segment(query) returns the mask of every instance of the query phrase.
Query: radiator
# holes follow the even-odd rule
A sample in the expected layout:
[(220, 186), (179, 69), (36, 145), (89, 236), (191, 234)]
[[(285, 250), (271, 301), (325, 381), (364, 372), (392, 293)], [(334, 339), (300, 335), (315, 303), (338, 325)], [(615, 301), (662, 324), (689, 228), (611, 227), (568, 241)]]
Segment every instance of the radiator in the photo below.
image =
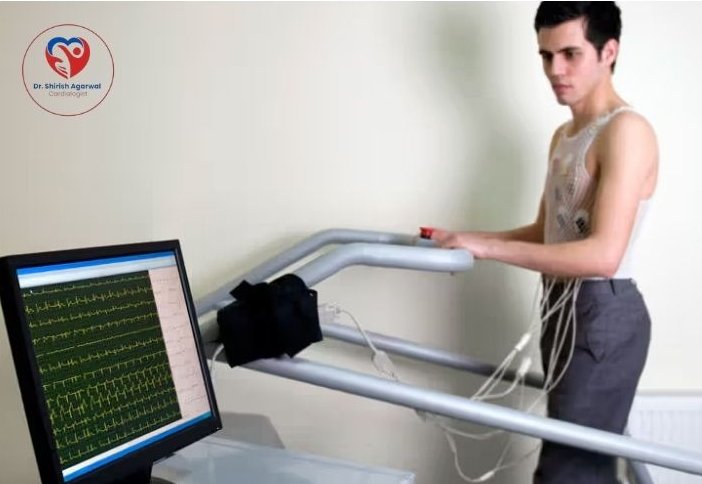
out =
[[(636, 396), (629, 419), (628, 430), (632, 437), (687, 449), (702, 454), (702, 392), (686, 393), (639, 392)], [(655, 484), (702, 484), (702, 477), (651, 465), (647, 465), (651, 478)]]

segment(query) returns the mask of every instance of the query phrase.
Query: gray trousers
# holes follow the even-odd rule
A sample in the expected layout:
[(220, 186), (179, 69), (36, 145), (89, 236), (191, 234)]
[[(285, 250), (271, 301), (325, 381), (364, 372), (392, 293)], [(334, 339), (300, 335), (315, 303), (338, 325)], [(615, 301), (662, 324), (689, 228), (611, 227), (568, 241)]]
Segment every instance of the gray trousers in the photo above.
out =
[[(621, 434), (625, 428), (639, 379), (645, 364), (650, 340), (650, 318), (644, 301), (634, 282), (628, 278), (615, 280), (584, 281), (577, 296), (575, 346), (572, 359), (561, 382), (549, 393), (547, 408), (549, 417)], [(544, 441), (534, 477), (534, 484), (616, 484), (614, 457)], [(555, 336), (557, 313), (545, 325), (541, 341), (542, 361), (545, 371), (550, 368), (550, 358)], [(572, 332), (568, 332), (560, 359), (554, 363), (557, 376), (566, 363), (572, 339)], [(549, 297), (550, 305), (554, 303), (564, 288), (559, 284)], [(568, 301), (566, 311), (572, 306)]]

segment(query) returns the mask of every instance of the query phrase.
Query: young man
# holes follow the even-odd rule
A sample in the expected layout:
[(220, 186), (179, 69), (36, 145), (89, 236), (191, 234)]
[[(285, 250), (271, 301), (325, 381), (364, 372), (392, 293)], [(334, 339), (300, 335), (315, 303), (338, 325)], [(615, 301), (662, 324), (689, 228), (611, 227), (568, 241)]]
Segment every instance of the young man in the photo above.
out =
[[(614, 91), (612, 77), (618, 53), (621, 24), (619, 8), (612, 2), (541, 2), (536, 15), (535, 26), (544, 71), (559, 104), (570, 107), (573, 118), (555, 131), (551, 143), (546, 183), (536, 221), (532, 224), (505, 232), (455, 232), (435, 230), (432, 237), (441, 247), (466, 249), (479, 259), (492, 259), (540, 272), (545, 279), (563, 281), (576, 279), (582, 282), (576, 301), (576, 334), (563, 339), (568, 346), (574, 341), (572, 358), (566, 369), (566, 350), (556, 362), (548, 358), (558, 336), (553, 334), (555, 325), (550, 323), (543, 331), (541, 345), (544, 372), (565, 369), (564, 377), (548, 395), (548, 413), (552, 417), (618, 433), (623, 432), (646, 357), (650, 338), (650, 321), (645, 304), (632, 278), (633, 262), (630, 257), (636, 241), (636, 234), (656, 185), (658, 166), (658, 148), (653, 128)], [(615, 483), (615, 460), (610, 457), (544, 441), (534, 481), (540, 484)], [(555, 290), (563, 292), (568, 284), (558, 283)], [(552, 303), (558, 292), (547, 297)]]

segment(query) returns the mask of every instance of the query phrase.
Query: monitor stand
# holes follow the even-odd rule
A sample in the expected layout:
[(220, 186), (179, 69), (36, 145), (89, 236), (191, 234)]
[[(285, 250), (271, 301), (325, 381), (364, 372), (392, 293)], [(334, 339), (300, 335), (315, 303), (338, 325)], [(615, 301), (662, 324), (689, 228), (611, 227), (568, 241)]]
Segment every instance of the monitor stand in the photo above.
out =
[(151, 465), (143, 468), (120, 479), (111, 482), (110, 484), (176, 484), (169, 480), (153, 476), (151, 476), (152, 466)]

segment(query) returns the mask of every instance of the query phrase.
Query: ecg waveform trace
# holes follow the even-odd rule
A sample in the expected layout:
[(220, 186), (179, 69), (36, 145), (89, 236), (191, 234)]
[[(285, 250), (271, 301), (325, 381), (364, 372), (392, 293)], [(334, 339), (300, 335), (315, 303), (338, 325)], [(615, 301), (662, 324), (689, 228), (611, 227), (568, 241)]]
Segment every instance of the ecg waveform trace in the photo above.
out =
[(149, 274), (144, 271), (134, 273), (22, 289), (22, 296), (60, 462), (64, 469), (182, 418)]

